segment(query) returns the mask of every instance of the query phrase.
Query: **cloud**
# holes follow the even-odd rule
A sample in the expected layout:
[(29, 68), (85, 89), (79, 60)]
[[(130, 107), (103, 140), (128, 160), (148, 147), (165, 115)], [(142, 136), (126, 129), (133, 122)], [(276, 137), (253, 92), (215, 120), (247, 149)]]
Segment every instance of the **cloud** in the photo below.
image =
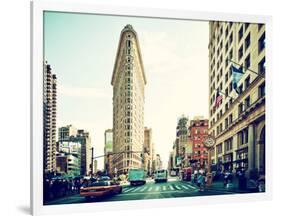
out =
[(94, 88), (84, 87), (77, 87), (61, 85), (58, 85), (58, 92), (63, 96), (71, 97), (90, 98), (108, 98), (110, 95), (103, 89)]

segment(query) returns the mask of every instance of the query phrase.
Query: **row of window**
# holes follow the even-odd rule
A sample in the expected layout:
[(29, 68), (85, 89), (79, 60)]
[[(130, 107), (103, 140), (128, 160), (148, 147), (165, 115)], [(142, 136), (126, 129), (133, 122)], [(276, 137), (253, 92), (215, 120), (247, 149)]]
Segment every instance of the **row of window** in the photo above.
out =
[[(194, 130), (194, 134), (201, 134), (199, 133), (203, 134), (207, 134), (208, 132), (208, 130), (206, 129), (198, 129), (200, 128)], [(207, 124), (206, 125), (207, 127)]]
[[(220, 51), (223, 51), (222, 41), (217, 51), (217, 56), (219, 56), (220, 54), (219, 60), (216, 64), (215, 59), (215, 58), (212, 57), (212, 53), (211, 55), (211, 59), (213, 59), (210, 67), (211, 69), (211, 71), (215, 71), (213, 70), (215, 66), (216, 65), (216, 67), (217, 71), (222, 63), (223, 53)], [(224, 52), (226, 56), (227, 54), (227, 53), (230, 49), (231, 45), (232, 47), (233, 37), (233, 33), (231, 33), (231, 34), (228, 41), (225, 44), (225, 49), (224, 47), (225, 52)], [(229, 59), (233, 59), (233, 51), (232, 48), (229, 54), (229, 58), (228, 56)], [(225, 64), (225, 67), (227, 67), (228, 63), (227, 61)], [(215, 56), (214, 54), (213, 56)]]
[[(229, 36), (229, 37), (225, 44), (225, 55), (231, 46), (233, 41), (233, 31), (231, 32), (231, 31), (231, 27), (227, 26), (225, 30), (225, 40), (227, 40), (228, 34)], [(210, 57), (212, 61), (211, 67), (211, 71), (212, 71), (215, 65), (215, 58), (214, 60), (215, 52), (215, 46), (212, 47), (212, 52), (210, 53), (211, 57)], [(223, 47), (222, 40), (221, 41), (217, 49), (216, 55), (218, 56), (220, 55), (222, 56)], [(242, 34), (243, 37), (243, 25), (242, 28), (242, 32), (241, 30), (238, 34), (239, 39)], [(222, 31), (221, 32), (221, 36), (220, 34), (217, 40), (217, 45), (219, 42), (219, 38), (223, 38)], [(217, 70), (219, 67), (219, 62), (217, 62)], [(228, 58), (232, 59), (232, 56)], [(229, 33), (230, 31), (231, 33), (230, 34), (230, 36)], [(232, 26), (232, 24), (230, 25)]]
[(207, 156), (208, 154), (209, 153), (205, 150), (202, 151), (198, 150), (199, 151), (194, 151), (194, 156), (202, 155)]
[[(238, 115), (241, 115), (247, 108), (251, 106), (251, 104), (252, 104), (250, 95), (244, 99), (244, 101), (238, 104)], [(224, 129), (228, 129), (228, 127), (232, 124), (233, 120), (233, 114), (231, 113), (225, 118), (224, 123)], [(261, 98), (265, 96), (265, 83), (263, 83), (259, 86), (258, 90), (259, 98)], [(223, 123), (219, 123), (221, 124), (217, 126), (216, 131), (216, 135), (218, 136), (222, 131), (223, 133)], [(221, 118), (223, 114), (221, 109), (220, 111), (217, 115), (217, 121)], [(212, 121), (211, 119), (211, 128), (215, 123), (215, 119), (214, 117)], [(213, 137), (214, 135), (214, 130), (212, 133)], [(225, 113), (227, 110), (226, 108)]]
[[(238, 60), (240, 60), (243, 56), (244, 54), (250, 46), (251, 44), (251, 35), (249, 32), (246, 38), (245, 37), (244, 44), (243, 42), (238, 50)], [(265, 48), (265, 33), (263, 33), (260, 37), (258, 41), (258, 51), (259, 53), (263, 51)], [(233, 57), (233, 51), (231, 48), (229, 55), (225, 60), (225, 70), (229, 65), (229, 59), (232, 59)], [(246, 58), (244, 64), (244, 68), (246, 69), (250, 67), (251, 63), (250, 53)], [(215, 62), (210, 66), (212, 73), (212, 74), (210, 78), (211, 84), (214, 79), (215, 77), (215, 70), (213, 70), (213, 69)], [(217, 63), (217, 70), (218, 70), (220, 65), (222, 62), (222, 55), (221, 55), (218, 62)], [(219, 82), (219, 80), (222, 74), (222, 68), (220, 72), (217, 76), (217, 82)], [(211, 87), (211, 91), (213, 91), (215, 88), (215, 82)], [(227, 42), (226, 45), (226, 51), (228, 50), (230, 45)], [(241, 28), (243, 31), (243, 26)]]
[[(220, 28), (216, 33), (216, 41), (218, 45), (219, 43), (221, 38), (223, 38), (223, 22), (220, 22)], [(228, 24), (225, 29), (225, 33), (224, 37), (227, 38), (229, 33), (230, 32), (233, 25), (233, 22), (228, 22)], [(210, 44), (210, 46), (214, 51), (215, 47), (215, 44)], [(215, 41), (214, 38), (215, 40), (215, 35), (213, 35), (213, 41)]]
[(221, 143), (216, 146), (216, 154), (218, 155), (223, 153), (223, 149), (224, 147), (224, 151), (227, 152), (232, 150), (233, 146), (233, 139), (232, 137), (228, 139), (223, 143)]
[[(244, 81), (244, 83), (241, 83), (237, 89), (240, 95), (243, 91), (244, 91), (249, 87), (251, 82), (250, 77), (250, 75), (248, 75), (248, 76)], [(265, 57), (259, 62), (258, 67), (258, 73), (260, 74), (265, 73)], [(228, 87), (226, 87), (224, 94), (226, 99), (229, 95), (233, 89), (232, 82), (231, 82)], [(245, 67), (250, 67), (250, 53), (249, 55), (245, 60)], [(214, 103), (216, 95), (216, 91), (215, 90), (210, 100), (210, 105), (212, 105)], [(213, 115), (215, 113), (216, 109), (215, 103), (213, 107), (211, 110), (211, 115)], [(220, 85), (218, 89), (220, 91), (222, 91), (222, 83), (220, 83)], [(227, 79), (228, 80), (229, 79), (225, 77), (225, 83)], [(231, 74), (231, 70), (230, 73), (228, 74)], [(228, 76), (227, 73), (226, 76)]]

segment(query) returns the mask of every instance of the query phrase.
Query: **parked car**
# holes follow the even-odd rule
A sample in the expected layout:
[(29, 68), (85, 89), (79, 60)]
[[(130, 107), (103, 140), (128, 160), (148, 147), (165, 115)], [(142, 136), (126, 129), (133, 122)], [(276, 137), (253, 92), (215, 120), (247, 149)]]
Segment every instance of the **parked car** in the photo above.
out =
[(86, 200), (90, 200), (94, 198), (98, 198), (103, 197), (109, 195), (119, 194), (122, 193), (122, 185), (121, 187), (118, 183), (109, 181), (99, 181), (95, 182), (88, 182), (82, 185), (82, 186), (80, 189), (80, 195), (84, 197), (85, 197)]
[(110, 177), (108, 176), (100, 176), (98, 179), (98, 181), (109, 181), (110, 179)]

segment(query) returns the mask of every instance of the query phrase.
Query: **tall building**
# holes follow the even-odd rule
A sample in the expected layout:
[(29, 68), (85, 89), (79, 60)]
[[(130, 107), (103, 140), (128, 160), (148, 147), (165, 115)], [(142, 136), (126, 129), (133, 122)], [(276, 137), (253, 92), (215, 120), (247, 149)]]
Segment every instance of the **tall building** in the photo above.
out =
[(172, 170), (174, 166), (174, 161), (173, 163), (174, 157), (173, 158), (173, 154), (172, 150), (169, 154), (168, 166), (168, 170), (170, 174), (171, 173), (171, 169)]
[(98, 170), (97, 168), (98, 164), (98, 161), (96, 160), (94, 160), (94, 173), (96, 174)]
[(79, 159), (76, 155), (68, 153), (58, 153), (56, 157), (57, 169), (57, 173), (61, 174), (61, 175), (74, 177), (80, 175), (80, 163)]
[(153, 153), (154, 148), (152, 140), (152, 129), (150, 128), (145, 127), (144, 130), (144, 144), (143, 149), (144, 155), (143, 153), (144, 161), (144, 168), (147, 174), (150, 175), (152, 174), (152, 161), (154, 160), (154, 156)]
[(186, 150), (187, 150), (188, 138), (189, 133), (188, 128), (188, 119), (186, 116), (182, 115), (178, 120), (177, 126), (176, 129), (176, 137), (177, 153), (177, 157), (179, 162), (180, 160), (180, 165), (182, 168), (187, 165), (188, 161), (188, 156)]
[(58, 135), (58, 141), (60, 142), (69, 140), (70, 137), (75, 137), (77, 134), (77, 128), (76, 128), (72, 125), (66, 125), (68, 126), (61, 127), (59, 128)]
[[(263, 174), (265, 171), (265, 75), (265, 26), (260, 24), (223, 22), (213, 21), (209, 23), (209, 123), (209, 133), (213, 135), (216, 139), (216, 143), (214, 148), (211, 152), (212, 157), (212, 170), (230, 170), (235, 171), (240, 169), (245, 170), (248, 177), (251, 171)], [(233, 88), (233, 77), (231, 67), (234, 66), (244, 72), (243, 76), (238, 83), (236, 89)], [(216, 103), (216, 96), (218, 91), (223, 93), (221, 102)]]
[(91, 147), (91, 138), (88, 132), (82, 129), (78, 129), (78, 130), (72, 125), (68, 125), (66, 126), (60, 127), (58, 130), (59, 137), (58, 142), (58, 152), (62, 152), (62, 147), (63, 143), (68, 142), (80, 143), (81, 147), (81, 159), (80, 163), (81, 167), (80, 170), (81, 175), (88, 175), (90, 171), (91, 157), (91, 151), (90, 153)]
[(194, 118), (194, 119), (190, 121), (189, 132), (190, 130), (190, 138), (192, 142), (192, 159), (195, 163), (192, 164), (194, 168), (208, 168), (206, 167), (208, 160), (208, 154), (207, 150), (203, 144), (204, 138), (208, 136), (208, 119), (204, 119), (203, 117)]
[(113, 89), (113, 153), (125, 152), (126, 153), (114, 154), (113, 160), (114, 168), (119, 173), (127, 173), (130, 168), (141, 168), (143, 164), (141, 154), (143, 150), (144, 136), (144, 88), (146, 84), (146, 80), (139, 43), (137, 34), (131, 25), (126, 25), (121, 33), (111, 82)]
[(60, 127), (58, 130), (58, 138), (57, 145), (56, 149), (58, 153), (59, 152), (61, 151), (60, 146), (63, 141), (69, 141), (71, 137), (75, 137), (77, 134), (77, 129), (72, 125), (66, 125), (68, 126)]
[(57, 165), (56, 168), (56, 172), (62, 175), (76, 176), (80, 175), (81, 171), (81, 145), (79, 142), (75, 142), (68, 140), (69, 141), (64, 141), (60, 142), (60, 152), (57, 153), (56, 160)]
[(44, 63), (43, 67), (44, 71), (43, 76), (44, 76), (43, 85), (43, 138), (43, 168), (45, 174), (53, 174), (56, 170), (56, 103), (57, 97), (56, 99), (57, 89), (57, 79), (55, 74), (52, 74), (52, 70), (50, 64)]
[(163, 168), (162, 164), (163, 166), (161, 158), (159, 154), (156, 154), (155, 162), (155, 166), (156, 170), (162, 169)]
[(168, 164), (170, 171), (173, 170), (177, 172), (177, 173), (183, 170), (182, 169), (182, 168), (190, 166), (190, 162), (192, 154), (192, 145), (190, 137), (189, 124), (189, 118), (183, 115), (178, 118), (177, 122), (176, 133), (176, 138), (174, 142), (173, 143), (173, 147), (171, 152), (170, 153), (169, 158), (169, 162)]
[(91, 157), (91, 138), (89, 132), (86, 131), (82, 129), (78, 129), (77, 134), (77, 135), (75, 138), (75, 140), (81, 143), (81, 175), (89, 175), (90, 171)]
[(112, 162), (113, 157), (112, 152), (113, 154), (113, 133), (112, 129), (107, 129), (104, 133), (104, 156), (105, 154), (104, 161), (104, 169), (107, 174), (111, 176), (114, 174), (113, 165), (113, 160)]

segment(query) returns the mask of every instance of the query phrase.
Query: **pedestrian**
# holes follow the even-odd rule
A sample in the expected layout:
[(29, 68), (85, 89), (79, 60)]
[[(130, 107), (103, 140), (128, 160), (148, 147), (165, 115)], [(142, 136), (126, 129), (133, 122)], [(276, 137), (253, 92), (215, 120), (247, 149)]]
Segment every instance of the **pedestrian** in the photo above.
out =
[(223, 179), (224, 177), (223, 184), (225, 188), (228, 182), (228, 173), (225, 169), (223, 172)]
[(204, 176), (200, 173), (199, 173), (197, 181), (197, 185), (199, 188), (199, 192), (205, 191), (204, 190), (204, 186), (205, 180)]
[(191, 183), (194, 184), (195, 182), (195, 175), (193, 174), (191, 174)]

